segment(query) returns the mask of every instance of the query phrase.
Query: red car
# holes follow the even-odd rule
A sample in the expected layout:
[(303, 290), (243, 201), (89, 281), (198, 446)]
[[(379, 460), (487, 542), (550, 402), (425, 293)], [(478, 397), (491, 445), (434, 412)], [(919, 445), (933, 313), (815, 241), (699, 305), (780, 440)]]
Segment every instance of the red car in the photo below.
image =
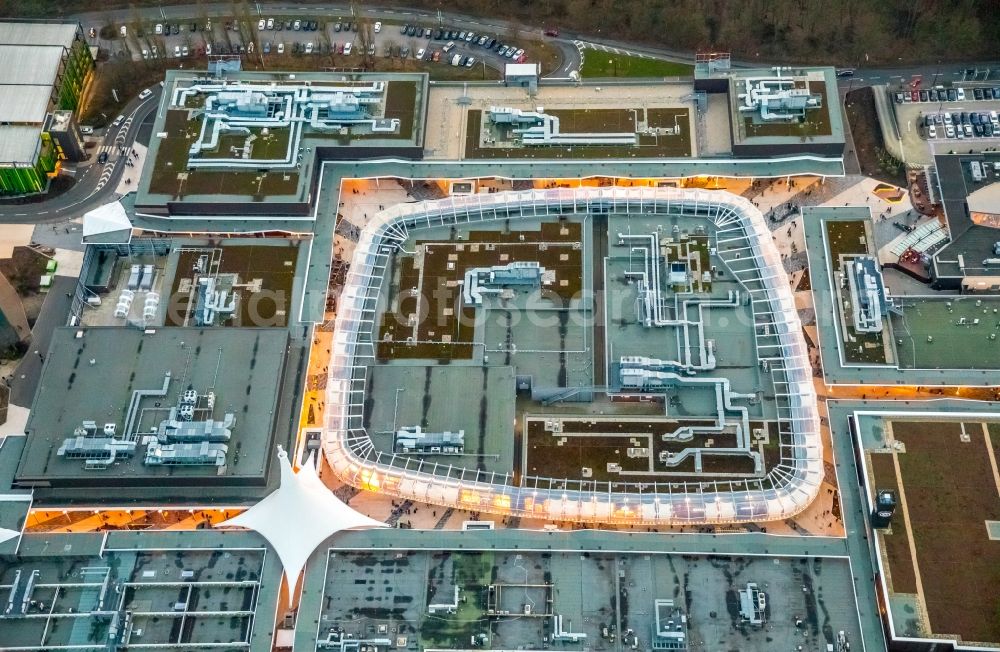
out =
[(915, 91), (911, 91), (911, 98), (913, 102), (918, 102), (919, 100), (919, 91), (913, 90)]
[(552, 37), (559, 37), (559, 30), (556, 28), (548, 28), (543, 31), (545, 36)]

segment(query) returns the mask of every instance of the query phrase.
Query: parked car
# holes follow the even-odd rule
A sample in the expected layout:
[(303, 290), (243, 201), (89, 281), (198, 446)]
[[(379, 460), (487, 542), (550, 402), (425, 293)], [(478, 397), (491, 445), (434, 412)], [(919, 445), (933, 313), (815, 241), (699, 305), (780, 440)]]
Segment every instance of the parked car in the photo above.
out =
[(415, 55), (415, 59), (419, 60), (423, 60), (425, 56), (426, 51), (425, 48), (419, 48), (416, 53)]
[(189, 56), (189, 49), (187, 45), (183, 45), (185, 46), (182, 46), (182, 56), (186, 57)]
[(559, 37), (559, 30), (556, 28), (546, 28), (543, 32), (545, 36), (552, 37)]
[(433, 35), (434, 40), (441, 40), (442, 38), (442, 30), (439, 28), (434, 30)]
[(951, 88), (947, 90), (947, 97), (948, 101), (955, 101), (959, 98), (956, 90), (957, 89)]
[(904, 102), (904, 94), (901, 92), (896, 92), (894, 96), (897, 104), (900, 104)]
[(455, 47), (455, 43), (453, 41), (449, 41), (444, 47), (443, 50), (445, 53), (449, 53)]
[(157, 23), (154, 29), (154, 33), (157, 35), (162, 35), (163, 33), (163, 26), (161, 23)]
[(123, 38), (127, 37), (127, 28), (124, 24), (120, 28), (120, 34)]
[(440, 62), (442, 54), (441, 51), (437, 50), (433, 53), (432, 61), (436, 63)]
[(955, 131), (954, 127), (950, 124), (945, 125), (945, 131), (947, 139), (948, 138), (954, 138), (955, 136)]
[(984, 89), (977, 87), (973, 89), (973, 95), (975, 100), (982, 100), (983, 98), (983, 90)]
[(305, 44), (305, 54), (312, 54), (314, 50), (314, 44), (311, 42), (309, 42)]
[(960, 101), (964, 101), (966, 98), (965, 91), (963, 88), (959, 88), (956, 90), (957, 94), (957, 100)]
[(263, 46), (263, 54), (270, 54), (271, 48), (271, 43), (269, 42), (265, 42)]
[(921, 90), (920, 92), (919, 90), (920, 101), (923, 102), (927, 102), (929, 99), (929, 95), (927, 90)]
[[(376, 21), (373, 26), (373, 30), (376, 34), (381, 32), (382, 25), (381, 21)], [(338, 25), (339, 27), (339, 22)]]
[(283, 42), (279, 42), (277, 46), (277, 53), (280, 54), (284, 54), (285, 48), (284, 44)]
[(411, 27), (408, 25), (402, 25), (400, 29), (400, 34), (403, 35), (407, 35), (407, 30)]
[(292, 29), (296, 31), (302, 30), (301, 29), (301, 21), (299, 20), (295, 20), (292, 25)]
[(474, 66), (477, 60), (473, 57), (468, 57), (464, 64), (467, 68), (470, 68)]
[(934, 139), (932, 138), (937, 138), (937, 134), (935, 125), (931, 124), (928, 128), (927, 134), (929, 138)]
[(266, 24), (266, 29), (270, 30), (274, 30), (275, 22), (273, 18), (268, 18)]
[(432, 32), (431, 28), (427, 27), (424, 30), (423, 37), (429, 39), (431, 38)]
[(376, 52), (376, 45), (373, 43), (369, 43), (368, 53), (370, 56), (374, 56)]
[(264, 31), (266, 28), (266, 20), (261, 18), (258, 22), (257, 27), (258, 31)]
[(339, 21), (335, 23), (334, 27), (334, 31), (339, 33), (342, 29), (342, 25)]
[(352, 43), (347, 41), (344, 45), (343, 55), (350, 55), (352, 50)]

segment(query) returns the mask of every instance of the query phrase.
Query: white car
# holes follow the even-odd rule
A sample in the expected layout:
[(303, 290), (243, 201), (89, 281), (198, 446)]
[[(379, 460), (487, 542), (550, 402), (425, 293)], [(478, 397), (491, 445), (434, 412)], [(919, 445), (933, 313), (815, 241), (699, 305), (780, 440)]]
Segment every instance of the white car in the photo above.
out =
[(928, 133), (927, 131), (928, 138), (932, 139), (937, 138), (937, 134), (935, 125), (931, 124), (928, 128)]
[(272, 18), (268, 18), (266, 24), (266, 29), (271, 30), (275, 29), (274, 28), (274, 19)]
[(257, 27), (258, 31), (262, 31), (265, 30), (266, 26), (266, 22), (263, 18), (258, 21), (258, 25)]
[(155, 25), (155, 34), (158, 35), (162, 35), (163, 31), (163, 26), (160, 22)]
[(186, 57), (187, 56), (189, 55), (189, 50), (188, 46), (184, 45), (186, 46), (182, 46), (182, 56)]
[(381, 30), (382, 24), (380, 21), (376, 21), (373, 28), (374, 33), (379, 33)]
[(111, 126), (113, 127), (117, 127), (123, 123), (124, 119), (124, 115), (118, 115), (112, 123)]
[(465, 67), (469, 68), (473, 67), (477, 60), (473, 57), (469, 57), (465, 64)]
[(344, 46), (344, 55), (350, 55), (351, 53), (352, 47), (352, 43), (350, 42), (346, 42)]
[(415, 59), (419, 60), (423, 60), (426, 52), (425, 48), (422, 48), (418, 49), (415, 55)]
[(293, 30), (298, 31), (301, 29), (301, 21), (299, 20), (295, 20), (293, 24)]
[(181, 48), (179, 45), (175, 45), (174, 50), (174, 57), (180, 57), (181, 55)]
[(277, 45), (277, 53), (280, 54), (284, 54), (285, 48), (284, 43), (280, 41)]
[(85, 125), (81, 125), (80, 128), (80, 132), (85, 135), (87, 135), (92, 134), (94, 130), (93, 127)]
[(127, 37), (127, 27), (123, 24), (120, 28), (120, 34), (122, 38)]
[(212, 53), (212, 47), (210, 43), (206, 43), (205, 47), (205, 51), (206, 55), (211, 55)]
[(955, 136), (955, 131), (954, 127), (950, 124), (945, 125), (945, 131), (947, 139), (948, 138), (954, 138)]
[(148, 98), (152, 95), (152, 91), (151, 90), (147, 88), (140, 92), (138, 96), (139, 100), (144, 100)]
[(959, 101), (963, 101), (966, 99), (965, 90), (962, 88), (957, 88), (957, 100)]
[(142, 57), (144, 60), (149, 58), (149, 52), (147, 49), (143, 49), (142, 52)]
[(314, 45), (312, 42), (308, 42), (305, 46), (305, 53), (308, 54), (312, 54), (314, 50)]

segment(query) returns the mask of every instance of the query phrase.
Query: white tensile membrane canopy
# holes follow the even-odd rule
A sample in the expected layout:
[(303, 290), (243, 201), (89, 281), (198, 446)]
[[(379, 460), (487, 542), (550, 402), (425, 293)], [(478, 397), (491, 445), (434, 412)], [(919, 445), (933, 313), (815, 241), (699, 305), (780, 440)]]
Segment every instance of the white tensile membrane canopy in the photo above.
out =
[(390, 527), (388, 525), (359, 513), (335, 496), (317, 475), (312, 454), (297, 474), (292, 470), (287, 454), (279, 445), (278, 453), (281, 475), (280, 486), (261, 501), (235, 517), (221, 523), (217, 527), (237, 526), (255, 531), (266, 539), (275, 550), (283, 566), (290, 594), (294, 593), (299, 575), (310, 556), (321, 543), (339, 531)]
[(0, 527), (0, 543), (3, 543), (14, 538), (19, 537), (20, 533), (16, 531)]
[(129, 229), (132, 227), (124, 207), (120, 201), (114, 201), (100, 206), (84, 214), (83, 223), (83, 238)]

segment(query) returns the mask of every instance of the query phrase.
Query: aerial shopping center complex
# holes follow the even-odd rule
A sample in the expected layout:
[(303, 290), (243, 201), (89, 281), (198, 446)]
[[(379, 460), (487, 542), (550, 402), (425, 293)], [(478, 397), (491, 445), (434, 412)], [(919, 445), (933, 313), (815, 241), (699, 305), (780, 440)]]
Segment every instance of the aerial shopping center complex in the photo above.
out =
[[(995, 401), (1000, 301), (989, 252), (1000, 245), (989, 202), (993, 153), (938, 155), (898, 186), (857, 173), (837, 71), (826, 67), (735, 67), (726, 54), (699, 55), (689, 76), (639, 80), (541, 76), (537, 64), (510, 63), (499, 81), (431, 81), (426, 72), (244, 71), (231, 57), (211, 56), (207, 69), (171, 69), (153, 92), (125, 184), (83, 215), (76, 232), (33, 237), (77, 239), (73, 280), (52, 272), (67, 313), (11, 386), (10, 414), (24, 421), (0, 440), (0, 587), (11, 603), (0, 616), (0, 650), (143, 648), (368, 652), (466, 650), (877, 650), (994, 649), (1000, 642), (994, 600), (954, 607), (961, 592), (992, 591), (1000, 564), (1000, 419)], [(966, 569), (939, 561), (961, 545), (977, 551)]]

